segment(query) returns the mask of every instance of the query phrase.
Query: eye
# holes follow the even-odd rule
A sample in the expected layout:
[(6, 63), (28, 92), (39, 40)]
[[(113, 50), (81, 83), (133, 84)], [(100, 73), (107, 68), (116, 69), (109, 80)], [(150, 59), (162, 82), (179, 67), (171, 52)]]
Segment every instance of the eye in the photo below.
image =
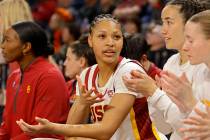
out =
[(72, 59), (69, 57), (67, 57), (67, 61), (70, 61)]
[(8, 39), (4, 37), (3, 38), (2, 43), (7, 42), (8, 42)]
[(188, 42), (192, 44), (194, 42), (192, 40), (188, 40)]
[(186, 37), (186, 42), (190, 44), (194, 43), (193, 42), (191, 39), (187, 39)]
[(171, 21), (166, 21), (167, 25), (172, 25), (174, 23)]
[(121, 35), (114, 35), (113, 39), (114, 38), (116, 40), (117, 40), (121, 39)]
[(99, 34), (98, 37), (98, 38), (103, 39), (107, 36), (103, 34)]

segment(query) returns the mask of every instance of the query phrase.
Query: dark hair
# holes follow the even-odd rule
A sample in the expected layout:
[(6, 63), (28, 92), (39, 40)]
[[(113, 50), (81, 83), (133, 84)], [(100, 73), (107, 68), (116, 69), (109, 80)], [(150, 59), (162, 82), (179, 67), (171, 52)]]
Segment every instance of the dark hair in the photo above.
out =
[[(115, 22), (115, 23), (120, 25), (121, 26), (121, 30), (123, 34), (123, 30), (121, 25), (117, 18), (116, 18), (110, 14), (102, 14), (95, 17), (95, 18), (91, 23), (89, 28), (89, 32), (90, 34), (92, 33), (92, 29), (94, 28), (96, 24), (102, 21), (107, 20)], [(126, 52), (127, 48), (126, 41), (124, 35), (123, 36), (123, 47), (121, 51), (120, 55), (126, 57)]]
[(130, 16), (132, 17), (127, 17), (125, 20), (124, 24), (128, 23), (132, 23), (136, 25), (135, 26), (137, 27), (137, 32), (140, 33), (142, 31), (141, 26), (141, 20), (140, 22), (139, 17), (135, 16)]
[(132, 35), (128, 35), (124, 38), (126, 38), (127, 46), (127, 58), (128, 58), (140, 61), (141, 58), (143, 54), (147, 54), (150, 48), (149, 47), (144, 36), (142, 34), (138, 33)]
[(54, 51), (53, 47), (49, 45), (48, 39), (44, 31), (40, 26), (33, 22), (29, 21), (27, 21), (23, 22), (17, 23), (11, 26), (17, 33), (18, 34), (20, 39), (22, 43), (27, 43), (27, 42), (31, 43), (32, 50), (34, 55), (37, 56), (43, 56), (47, 57), (49, 55), (54, 53)]
[(89, 47), (88, 42), (88, 34), (83, 34), (78, 41), (73, 42), (73, 43), (68, 47), (72, 49), (72, 53), (76, 55), (78, 58), (83, 57), (87, 60), (87, 62), (88, 66), (92, 66), (92, 65), (96, 64), (96, 61), (94, 53), (91, 47)]
[(73, 22), (69, 23), (68, 22), (65, 26), (67, 29), (68, 27), (68, 32), (73, 36), (75, 40), (78, 40), (81, 34), (80, 30), (80, 26), (77, 24)]
[(206, 5), (202, 3), (197, 0), (172, 0), (168, 2), (167, 5), (175, 5), (180, 6), (180, 12), (183, 16), (184, 22), (186, 23), (189, 18), (190, 20), (190, 16), (191, 17), (195, 14), (205, 10), (208, 8), (205, 6)]

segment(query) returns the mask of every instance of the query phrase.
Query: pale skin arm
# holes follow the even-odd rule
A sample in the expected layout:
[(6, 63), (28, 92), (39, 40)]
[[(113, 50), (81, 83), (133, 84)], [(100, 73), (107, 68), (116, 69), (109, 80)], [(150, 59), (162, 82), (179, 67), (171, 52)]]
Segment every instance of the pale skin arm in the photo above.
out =
[(174, 74), (167, 71), (161, 73), (161, 84), (162, 88), (166, 93), (171, 100), (178, 106), (180, 111), (185, 113), (190, 112), (191, 112), (193, 108), (196, 104), (197, 102), (194, 96), (193, 96), (191, 83), (188, 80), (184, 72), (180, 77), (179, 77), (175, 75)]
[(155, 91), (158, 87), (156, 84), (156, 82), (149, 76), (148, 75), (137, 70), (132, 70), (130, 74), (131, 74), (131, 76), (129, 79), (127, 76), (123, 76), (123, 81), (127, 88), (132, 91), (134, 92), (143, 94), (146, 97), (148, 97), (153, 95)]
[(206, 112), (203, 112), (196, 108), (194, 110), (196, 114), (196, 116), (189, 117), (183, 121), (186, 124), (190, 126), (187, 128), (181, 128), (180, 131), (184, 133), (185, 132), (190, 132), (190, 135), (184, 138), (184, 140), (196, 139), (199, 138), (203, 140), (210, 140), (210, 107), (207, 107), (206, 110)]
[(36, 133), (50, 133), (57, 134), (70, 137), (83, 137), (94, 138), (100, 140), (106, 140), (110, 138), (114, 133), (120, 125), (126, 116), (129, 112), (135, 100), (135, 96), (127, 94), (115, 94), (112, 98), (111, 102), (110, 103), (111, 108), (104, 113), (104, 116), (101, 122), (94, 124), (78, 125), (62, 124), (58, 124), (47, 121), (49, 120), (38, 118), (36, 119), (39, 124), (37, 125), (30, 125), (21, 120), (17, 122), (20, 127), (24, 132), (33, 134)]

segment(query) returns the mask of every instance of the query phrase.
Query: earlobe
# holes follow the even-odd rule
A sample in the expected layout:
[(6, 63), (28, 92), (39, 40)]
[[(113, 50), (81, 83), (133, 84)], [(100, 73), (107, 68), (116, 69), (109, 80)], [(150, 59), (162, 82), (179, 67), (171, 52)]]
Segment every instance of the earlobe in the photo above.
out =
[(92, 38), (90, 34), (88, 36), (88, 41), (89, 47), (93, 48), (92, 47)]
[(81, 57), (80, 60), (80, 64), (81, 68), (85, 68), (87, 65), (86, 59), (83, 57)]
[(141, 60), (146, 61), (148, 60), (147, 55), (145, 54), (143, 54), (141, 58)]

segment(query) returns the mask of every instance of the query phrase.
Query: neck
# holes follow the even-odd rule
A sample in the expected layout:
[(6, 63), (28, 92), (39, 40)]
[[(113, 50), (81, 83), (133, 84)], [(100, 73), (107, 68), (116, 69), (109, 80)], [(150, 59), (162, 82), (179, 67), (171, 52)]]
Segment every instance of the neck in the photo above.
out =
[(118, 62), (111, 64), (98, 63), (99, 71), (98, 85), (101, 87), (102, 87), (106, 84), (110, 77), (114, 72), (117, 66)]
[(182, 50), (179, 51), (180, 55), (180, 65), (185, 64), (188, 60), (186, 53)]
[(30, 65), (35, 58), (33, 55), (28, 55), (24, 56), (24, 58), (20, 61), (18, 62), (20, 66), (22, 72), (23, 71), (24, 71), (27, 66)]
[(145, 61), (143, 62), (139, 61), (142, 65), (145, 71), (148, 72), (152, 63), (149, 61)]
[(205, 64), (207, 65), (207, 66), (210, 70), (210, 62), (209, 62)]

